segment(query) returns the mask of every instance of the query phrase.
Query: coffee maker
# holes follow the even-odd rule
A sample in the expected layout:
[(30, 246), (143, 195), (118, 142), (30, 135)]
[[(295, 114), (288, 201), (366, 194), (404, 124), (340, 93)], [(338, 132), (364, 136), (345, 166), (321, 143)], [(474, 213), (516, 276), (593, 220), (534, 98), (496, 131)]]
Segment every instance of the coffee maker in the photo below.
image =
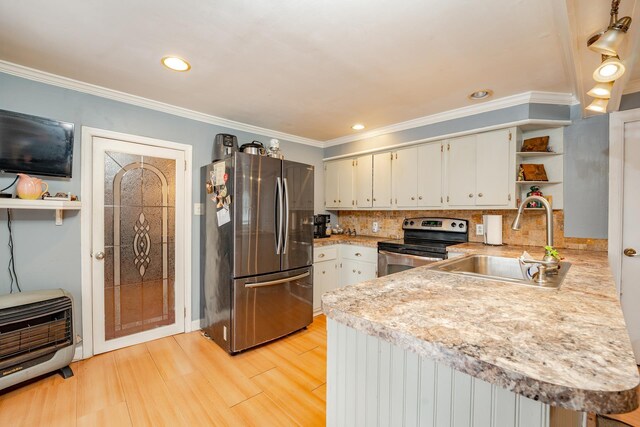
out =
[(314, 215), (314, 238), (321, 238), (330, 237), (326, 232), (330, 222), (330, 215), (323, 214)]

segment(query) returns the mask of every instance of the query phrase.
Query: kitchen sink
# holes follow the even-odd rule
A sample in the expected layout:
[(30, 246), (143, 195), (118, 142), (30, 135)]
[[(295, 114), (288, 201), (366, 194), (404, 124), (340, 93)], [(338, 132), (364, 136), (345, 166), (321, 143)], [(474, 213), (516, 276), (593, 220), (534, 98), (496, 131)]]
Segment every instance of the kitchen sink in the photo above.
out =
[(547, 282), (541, 284), (524, 276), (518, 259), (483, 255), (472, 255), (460, 258), (456, 258), (434, 265), (431, 269), (441, 272), (485, 279), (495, 280), (510, 283), (545, 288), (559, 288), (567, 273), (571, 265), (569, 262), (560, 262), (557, 274), (546, 273)]

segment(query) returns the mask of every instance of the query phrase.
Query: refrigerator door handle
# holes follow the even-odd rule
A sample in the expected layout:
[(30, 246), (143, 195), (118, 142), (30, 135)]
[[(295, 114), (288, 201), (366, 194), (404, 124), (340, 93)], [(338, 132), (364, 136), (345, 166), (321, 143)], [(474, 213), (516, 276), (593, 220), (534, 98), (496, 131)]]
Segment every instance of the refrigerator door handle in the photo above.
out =
[(282, 245), (282, 239), (283, 217), (283, 204), (282, 185), (281, 178), (277, 176), (276, 181), (276, 194), (278, 200), (276, 206), (276, 219), (277, 223), (275, 227), (276, 229), (276, 254), (280, 254), (280, 249)]
[(256, 288), (260, 287), (271, 286), (280, 284), (305, 278), (309, 276), (311, 272), (306, 272), (296, 276), (280, 279), (263, 282), (245, 284), (245, 288)]
[(289, 196), (287, 178), (283, 178), (284, 187), (285, 209), (284, 213), (285, 217), (285, 227), (284, 229), (285, 233), (283, 241), (283, 249), (282, 253), (286, 255), (287, 249), (287, 243), (289, 236), (289, 211), (290, 207), (289, 202)]

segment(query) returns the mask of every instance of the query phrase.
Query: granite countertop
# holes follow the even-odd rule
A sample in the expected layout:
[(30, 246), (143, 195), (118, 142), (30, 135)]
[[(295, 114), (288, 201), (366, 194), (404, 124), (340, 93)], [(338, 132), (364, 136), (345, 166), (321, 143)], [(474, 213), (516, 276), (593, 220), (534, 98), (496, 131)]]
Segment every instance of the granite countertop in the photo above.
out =
[[(433, 264), (335, 290), (322, 296), (323, 311), (331, 319), (448, 365), (460, 371), (533, 399), (570, 409), (602, 413), (621, 413), (631, 411), (638, 406), (636, 387), (640, 380), (614, 283), (609, 272), (606, 252), (562, 250), (562, 254), (572, 265), (560, 289), (544, 289), (439, 272), (430, 269)], [(526, 250), (535, 257), (542, 256), (538, 248), (509, 246), (491, 247), (473, 242), (449, 247), (450, 251), (516, 257)]]
[(319, 247), (337, 244), (345, 244), (377, 248), (377, 242), (391, 239), (388, 237), (364, 236), (350, 236), (342, 234), (340, 235), (331, 235), (331, 237), (325, 238), (314, 238), (314, 247)]

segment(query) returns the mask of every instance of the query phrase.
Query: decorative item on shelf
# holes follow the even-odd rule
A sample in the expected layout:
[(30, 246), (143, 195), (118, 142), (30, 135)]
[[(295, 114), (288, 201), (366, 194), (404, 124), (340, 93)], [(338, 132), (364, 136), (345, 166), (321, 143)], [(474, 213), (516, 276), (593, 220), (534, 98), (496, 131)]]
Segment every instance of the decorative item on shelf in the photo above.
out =
[(549, 135), (540, 137), (531, 138), (524, 140), (521, 150), (523, 152), (548, 152)]
[(524, 168), (520, 164), (517, 180), (520, 181), (525, 181), (524, 174)]
[(280, 148), (279, 140), (274, 138), (270, 140), (270, 144), (266, 154), (270, 157), (280, 159), (284, 159), (284, 155), (281, 153)]
[(40, 179), (28, 176), (28, 175), (19, 173), (18, 176), (19, 177), (16, 189), (16, 193), (20, 199), (29, 200), (35, 200), (40, 198), (48, 189), (48, 184)]
[(522, 170), (524, 178), (524, 181), (548, 181), (548, 179), (544, 165), (545, 164), (521, 164), (520, 167)]
[[(532, 196), (539, 196), (544, 197), (538, 186), (531, 186), (529, 191), (526, 195), (527, 197)], [(537, 201), (529, 201), (525, 207), (526, 208), (541, 208), (543, 207), (541, 202)]]
[(68, 193), (59, 192), (52, 196), (48, 193), (50, 192), (45, 192), (42, 196), (43, 201), (44, 200), (65, 201), (73, 201), (77, 200), (77, 196), (73, 195), (70, 192)]

